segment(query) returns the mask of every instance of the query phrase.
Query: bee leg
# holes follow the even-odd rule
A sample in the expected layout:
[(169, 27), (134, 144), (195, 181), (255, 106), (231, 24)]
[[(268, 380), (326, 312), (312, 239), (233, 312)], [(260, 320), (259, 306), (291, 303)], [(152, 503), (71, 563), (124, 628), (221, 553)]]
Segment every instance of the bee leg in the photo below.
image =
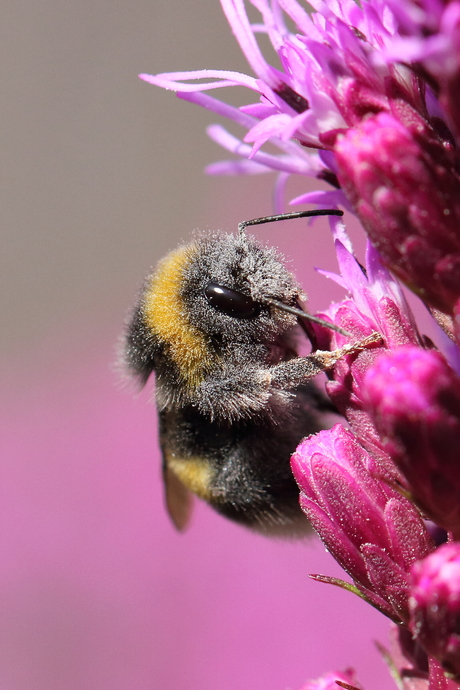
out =
[(354, 354), (366, 349), (370, 346), (381, 342), (382, 338), (381, 334), (374, 332), (369, 336), (352, 344), (348, 344), (336, 350), (330, 351), (322, 351), (318, 350), (312, 353), (308, 358), (313, 360), (322, 370), (326, 370), (332, 368), (338, 360), (347, 355)]
[(281, 363), (270, 369), (271, 377), (271, 384), (274, 388), (285, 389), (295, 388), (311, 379), (320, 373), (333, 367), (338, 360), (345, 356), (357, 353), (365, 349), (382, 341), (382, 337), (379, 333), (375, 332), (369, 336), (352, 344), (348, 344), (339, 349), (332, 351), (324, 351), (318, 350), (311, 354), (305, 357), (300, 357)]

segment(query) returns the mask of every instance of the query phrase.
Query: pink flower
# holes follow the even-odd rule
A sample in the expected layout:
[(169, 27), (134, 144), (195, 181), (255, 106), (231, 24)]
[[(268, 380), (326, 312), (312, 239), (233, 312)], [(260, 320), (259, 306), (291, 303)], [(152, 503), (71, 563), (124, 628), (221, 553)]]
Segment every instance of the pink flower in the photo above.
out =
[(460, 296), (460, 180), (452, 159), (423, 119), (417, 114), (409, 112), (409, 121), (403, 124), (392, 115), (383, 113), (367, 119), (338, 139), (335, 150), (338, 167), (338, 176), (345, 194), (354, 207), (374, 246), (378, 249), (387, 265), (426, 302), (447, 313), (452, 313), (455, 303)]
[(300, 489), (300, 504), (317, 533), (337, 561), (352, 578), (363, 597), (395, 621), (408, 621), (407, 600), (410, 568), (414, 561), (427, 555), (434, 546), (417, 512), (410, 503), (378, 476), (371, 474), (370, 469), (376, 470), (374, 462), (349, 431), (338, 424), (332, 429), (320, 432), (304, 440), (292, 457), (291, 465)]
[(367, 371), (364, 381), (365, 396), (368, 402), (368, 410), (389, 454), (405, 478), (410, 495), (428, 517), (447, 530), (460, 536), (460, 381), (440, 353), (406, 346), (380, 356), (372, 367)]
[(444, 544), (430, 555), (414, 564), (412, 571), (412, 582), (409, 601), (411, 630), (416, 639), (423, 645), (428, 654), (441, 661), (444, 668), (455, 675), (460, 676), (460, 543)]

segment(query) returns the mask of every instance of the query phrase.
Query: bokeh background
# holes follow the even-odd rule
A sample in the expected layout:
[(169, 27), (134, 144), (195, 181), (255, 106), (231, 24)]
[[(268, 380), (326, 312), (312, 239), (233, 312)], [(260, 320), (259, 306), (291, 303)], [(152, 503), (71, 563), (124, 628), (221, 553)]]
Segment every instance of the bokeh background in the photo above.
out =
[[(392, 686), (387, 671), (374, 648), (373, 639), (386, 640), (387, 621), (354, 596), (308, 580), (308, 573), (341, 574), (319, 543), (270, 541), (231, 525), (199, 503), (189, 532), (179, 536), (171, 526), (163, 508), (154, 410), (150, 389), (135, 397), (119, 385), (114, 367), (116, 342), (143, 277), (166, 251), (198, 227), (234, 231), (238, 221), (270, 213), (273, 177), (208, 178), (202, 168), (224, 154), (204, 136), (211, 115), (137, 79), (137, 73), (211, 67), (247, 70), (217, 0), (183, 3), (154, 0), (5, 0), (0, 11), (1, 129), (1, 299), (2, 453), (0, 464), (0, 690), (273, 690), (298, 689), (308, 678), (353, 665), (364, 687), (374, 690)], [(258, 235), (282, 249), (307, 287), (312, 311), (341, 296), (313, 267), (336, 268), (326, 224), (263, 227)]]

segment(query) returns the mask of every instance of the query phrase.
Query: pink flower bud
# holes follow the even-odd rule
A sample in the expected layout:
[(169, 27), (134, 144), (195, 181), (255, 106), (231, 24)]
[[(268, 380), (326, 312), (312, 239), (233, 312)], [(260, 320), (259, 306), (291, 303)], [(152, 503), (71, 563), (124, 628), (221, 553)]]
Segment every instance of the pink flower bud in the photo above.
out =
[(460, 676), (460, 543), (450, 543), (442, 546), (424, 559), (415, 563), (412, 569), (412, 583), (409, 600), (410, 618), (410, 628), (417, 641), (424, 647), (428, 654), (439, 660), (445, 669)]
[(380, 435), (385, 440), (384, 447), (403, 474), (413, 499), (432, 520), (449, 531), (458, 533), (460, 529), (460, 395), (460, 381), (440, 353), (409, 346), (381, 355), (365, 376), (364, 385), (367, 408)]
[(343, 189), (353, 205), (373, 244), (380, 252), (386, 264), (427, 303), (449, 314), (460, 295), (460, 179), (453, 161), (426, 122), (414, 111), (409, 122), (402, 123), (390, 114), (382, 113), (363, 121), (338, 139), (335, 150), (338, 167), (338, 176)]
[(369, 467), (374, 467), (372, 458), (359, 444), (351, 433), (339, 425), (310, 437), (300, 444), (290, 463), (301, 492), (299, 503), (328, 550), (351, 577), (367, 599), (393, 619), (404, 621), (408, 619), (407, 600), (409, 570), (414, 561), (427, 555), (432, 547), (430, 538), (417, 512), (411, 504), (384, 481), (370, 473)]

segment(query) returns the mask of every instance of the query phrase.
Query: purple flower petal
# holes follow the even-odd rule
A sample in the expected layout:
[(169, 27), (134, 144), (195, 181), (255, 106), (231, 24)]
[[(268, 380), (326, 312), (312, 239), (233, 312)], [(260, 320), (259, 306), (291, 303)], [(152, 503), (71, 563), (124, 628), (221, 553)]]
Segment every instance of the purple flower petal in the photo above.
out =
[[(244, 86), (258, 92), (257, 83), (255, 79), (241, 73), (222, 70), (199, 70), (197, 71), (173, 72), (155, 75), (143, 74), (139, 74), (139, 78), (148, 83), (159, 86), (168, 90), (187, 92), (188, 91), (199, 91), (238, 85)], [(215, 82), (202, 83), (198, 84), (187, 84), (180, 80), (189, 80), (202, 79), (204, 78), (214, 78), (220, 80)]]

